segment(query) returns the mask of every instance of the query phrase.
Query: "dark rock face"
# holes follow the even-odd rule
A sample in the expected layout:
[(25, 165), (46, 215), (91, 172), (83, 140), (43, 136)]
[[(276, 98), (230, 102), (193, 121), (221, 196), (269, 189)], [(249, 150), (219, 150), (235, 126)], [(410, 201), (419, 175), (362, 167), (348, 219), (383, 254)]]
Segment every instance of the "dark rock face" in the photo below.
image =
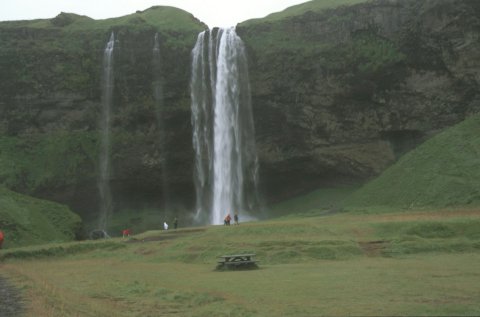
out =
[[(172, 199), (186, 198), (186, 205), (193, 204), (192, 159), (189, 89), (190, 67), (190, 53), (198, 33), (205, 26), (199, 22), (178, 32), (154, 27), (136, 18), (125, 23), (113, 21), (111, 26), (93, 28), (72, 26), (79, 17), (62, 14), (52, 20), (43, 20), (38, 28), (35, 23), (11, 22), (0, 23), (0, 42), (5, 44), (0, 47), (0, 148), (0, 163), (9, 167), (0, 174), (0, 182), (17, 191), (65, 203), (81, 214), (95, 213), (98, 207), (97, 172), (98, 168), (99, 126), (101, 111), (101, 82), (103, 50), (112, 31), (117, 39), (114, 51), (114, 84), (112, 138), (113, 192), (116, 207), (162, 206), (162, 161), (168, 160), (168, 168), (175, 172), (169, 174), (168, 185)], [(157, 109), (153, 88), (154, 75), (153, 58), (154, 36), (158, 32), (161, 52), (163, 88), (162, 109)], [(160, 142), (164, 142), (168, 152), (161, 152)], [(73, 27), (65, 31), (64, 26)]]
[[(456, 123), (480, 109), (480, 2), (473, 0), (418, 1), (414, 0), (385, 0), (317, 12), (311, 12), (278, 21), (260, 20), (239, 25), (237, 31), (248, 48), (254, 116), (263, 187), (268, 199), (273, 200), (317, 187), (364, 181), (378, 174), (399, 156), (439, 130)], [(87, 27), (92, 21), (82, 16), (85, 27), (74, 28), (78, 17), (62, 14), (47, 27), (22, 23), (0, 23), (0, 105), (1, 163), (0, 182), (18, 191), (67, 203), (76, 211), (87, 213), (97, 208), (96, 172), (98, 163), (97, 132), (101, 94), (101, 70), (103, 49), (111, 31), (115, 31), (117, 40), (114, 52), (115, 77), (112, 157), (113, 169), (112, 188), (116, 206), (162, 205), (162, 162), (167, 161), (169, 199), (189, 207), (194, 204), (192, 142), (190, 116), (190, 52), (203, 25), (179, 31), (156, 29), (138, 16), (104, 29)], [(153, 90), (152, 56), (153, 40), (156, 31), (160, 34), (164, 80), (162, 118), (166, 140), (161, 141)], [(160, 141), (168, 151), (161, 152)]]
[(345, 182), (362, 182), (376, 175), (401, 155), (441, 129), (454, 124), (480, 109), (480, 3), (473, 1), (378, 1), (303, 15), (273, 22), (259, 21), (241, 24), (237, 30), (248, 46), (251, 66), (251, 81), (258, 148), (261, 156), (261, 168), (270, 196), (325, 185), (333, 185)]

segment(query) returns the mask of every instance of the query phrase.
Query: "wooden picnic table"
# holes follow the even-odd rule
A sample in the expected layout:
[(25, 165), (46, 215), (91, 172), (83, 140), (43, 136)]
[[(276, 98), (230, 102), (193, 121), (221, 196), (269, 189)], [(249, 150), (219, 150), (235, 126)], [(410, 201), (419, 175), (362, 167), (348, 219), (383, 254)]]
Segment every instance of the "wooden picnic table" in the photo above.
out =
[(220, 261), (216, 262), (218, 263), (218, 268), (227, 267), (243, 267), (256, 266), (257, 261), (253, 258), (257, 255), (255, 254), (235, 254), (231, 255), (224, 255), (219, 257)]

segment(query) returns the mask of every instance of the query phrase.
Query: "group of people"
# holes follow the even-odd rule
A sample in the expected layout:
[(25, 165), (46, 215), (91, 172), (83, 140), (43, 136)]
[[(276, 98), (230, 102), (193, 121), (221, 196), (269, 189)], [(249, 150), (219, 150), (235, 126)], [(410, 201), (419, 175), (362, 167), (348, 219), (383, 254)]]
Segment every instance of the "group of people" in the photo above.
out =
[[(229, 212), (224, 219), (224, 225), (229, 226), (231, 221), (231, 217)], [(234, 224), (237, 225), (239, 224), (239, 218), (237, 213), (235, 213), (234, 216)]]

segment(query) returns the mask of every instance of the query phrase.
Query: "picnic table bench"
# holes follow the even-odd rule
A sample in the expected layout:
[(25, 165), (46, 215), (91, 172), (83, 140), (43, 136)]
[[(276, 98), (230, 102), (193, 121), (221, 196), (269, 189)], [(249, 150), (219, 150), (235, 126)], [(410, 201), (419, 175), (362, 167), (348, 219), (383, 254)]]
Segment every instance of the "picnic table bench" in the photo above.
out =
[(219, 257), (220, 259), (218, 262), (217, 269), (226, 268), (247, 268), (256, 267), (256, 265), (257, 261), (253, 258), (257, 255), (255, 254), (236, 254), (232, 255), (224, 255)]

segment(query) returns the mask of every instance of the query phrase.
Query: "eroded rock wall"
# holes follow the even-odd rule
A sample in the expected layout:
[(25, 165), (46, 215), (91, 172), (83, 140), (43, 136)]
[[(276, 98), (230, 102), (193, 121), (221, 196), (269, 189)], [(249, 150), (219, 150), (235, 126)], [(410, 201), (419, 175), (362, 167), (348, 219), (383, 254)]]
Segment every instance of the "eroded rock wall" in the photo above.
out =
[(258, 147), (266, 190), (275, 198), (312, 187), (364, 181), (378, 174), (397, 158), (435, 133), (462, 120), (467, 116), (480, 110), (480, 3), (475, 1), (408, 1), (376, 1), (318, 12), (308, 12), (302, 15), (276, 21), (258, 20), (242, 23), (237, 30), (248, 46), (251, 68), (251, 80)]

